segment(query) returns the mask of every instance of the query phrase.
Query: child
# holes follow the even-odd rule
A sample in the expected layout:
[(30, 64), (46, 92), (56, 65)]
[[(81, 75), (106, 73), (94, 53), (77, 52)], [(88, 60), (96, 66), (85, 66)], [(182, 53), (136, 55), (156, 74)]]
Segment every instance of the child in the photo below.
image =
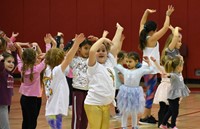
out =
[[(115, 78), (116, 76), (115, 81), (116, 85), (115, 98), (116, 103), (117, 105), (117, 100), (116, 98), (118, 94), (120, 86), (124, 83), (124, 79), (122, 74), (121, 73), (118, 69), (114, 67), (115, 73)], [(126, 59), (125, 61), (126, 55), (127, 53), (123, 51), (120, 51), (117, 55), (117, 64), (119, 64), (123, 66), (123, 68), (125, 64), (126, 66)], [(120, 117), (121, 115), (119, 110), (117, 106), (116, 105), (115, 110), (116, 116), (115, 114), (114, 118)]]
[(8, 114), (8, 106), (12, 105), (11, 104), (11, 99), (13, 95), (13, 91), (14, 79), (12, 75), (12, 71), (13, 71), (16, 65), (16, 52), (12, 51), (12, 54), (5, 52), (1, 55), (0, 56), (0, 79), (1, 77), (0, 86), (0, 120), (0, 129), (10, 129)]
[[(160, 105), (160, 108), (158, 114), (158, 127), (160, 126), (166, 113), (167, 113), (169, 105), (167, 98), (168, 91), (169, 91), (171, 87), (170, 80), (169, 78), (163, 77), (163, 73), (165, 73), (164, 66), (166, 58), (165, 60), (165, 55), (167, 55), (173, 58), (174, 57), (178, 55), (179, 55), (179, 50), (181, 46), (182, 43), (181, 42), (182, 37), (179, 33), (180, 28), (178, 27), (177, 27), (174, 29), (171, 25), (170, 28), (172, 31), (172, 35), (171, 33), (167, 40), (165, 44), (165, 46), (162, 52), (161, 61), (161, 63), (163, 67), (160, 67), (160, 66), (156, 60), (155, 58), (151, 57), (151, 58), (154, 62), (158, 69), (160, 69), (161, 74), (162, 78), (161, 82), (156, 91), (154, 99), (154, 103)], [(168, 122), (167, 124), (168, 128), (170, 125)], [(159, 67), (161, 68), (158, 68)]]
[[(124, 83), (120, 88), (117, 98), (118, 102), (118, 107), (122, 116), (121, 123), (122, 123), (121, 127), (124, 129), (128, 128), (127, 127), (127, 123), (128, 117), (130, 114), (132, 117), (132, 129), (138, 129), (137, 122), (137, 115), (138, 113), (142, 113), (144, 110), (145, 100), (143, 90), (141, 86), (139, 86), (141, 77), (145, 74), (152, 72), (152, 68), (151, 70), (150, 67), (146, 66), (142, 66), (141, 68), (136, 68), (136, 66), (139, 62), (139, 56), (137, 53), (133, 52), (129, 52), (127, 55), (128, 60), (127, 61), (127, 65), (129, 69), (125, 69), (122, 65), (119, 64), (115, 67), (123, 74), (124, 78)], [(147, 59), (144, 59), (150, 66), (148, 57)]]
[(172, 33), (173, 34), (170, 34), (166, 41), (165, 46), (162, 52), (161, 61), (165, 56), (166, 55), (167, 55), (173, 58), (174, 57), (178, 55), (180, 55), (180, 54), (179, 50), (182, 44), (182, 35), (178, 32), (182, 29), (179, 27), (175, 27), (174, 29), (171, 25), (169, 28), (171, 29)]
[(23, 120), (22, 125), (22, 129), (25, 129), (30, 128), (35, 129), (37, 125), (37, 120), (39, 113), (39, 112), (41, 105), (41, 98), (37, 98), (40, 96), (41, 96), (41, 89), (40, 74), (41, 72), (45, 67), (44, 61), (43, 61), (38, 64), (37, 63), (37, 55), (35, 50), (31, 48), (25, 48), (22, 53), (22, 51), (21, 47), (18, 45), (17, 44), (19, 52), (23, 54), (18, 56), (22, 58), (18, 58), (18, 69), (20, 73), (21, 71), (21, 76), (22, 80), (21, 85), (19, 91), (22, 95), (21, 96), (20, 102), (22, 111)]
[[(110, 104), (114, 101), (115, 91), (115, 83), (114, 71), (113, 67), (116, 65), (116, 61), (114, 57), (116, 57), (121, 48), (120, 41), (123, 29), (117, 22), (117, 29), (114, 37), (112, 41), (112, 42), (108, 39), (104, 37), (109, 33), (106, 31), (104, 31), (103, 37), (96, 41), (91, 48), (89, 54), (89, 58), (87, 64), (88, 64), (88, 68), (87, 72), (89, 81), (89, 89), (84, 104), (84, 109), (85, 109), (89, 124), (90, 129), (108, 129), (109, 127), (110, 111)], [(113, 45), (110, 50), (110, 45), (113, 41)]]
[(72, 82), (73, 90), (72, 115), (72, 121), (71, 125), (72, 129), (86, 129), (88, 121), (87, 118), (84, 108), (84, 101), (87, 94), (88, 88), (87, 68), (87, 64), (86, 61), (89, 55), (89, 51), (92, 45), (92, 41), (91, 43), (88, 39), (85, 39), (79, 46), (79, 48), (77, 52), (77, 57), (74, 58), (71, 63), (70, 66), (72, 68), (73, 76), (73, 84)]
[[(65, 74), (65, 70), (73, 58), (79, 46), (79, 45), (85, 38), (83, 34), (78, 34), (80, 35), (76, 35), (74, 43), (72, 47), (66, 55), (66, 58), (64, 51), (58, 48), (53, 48), (48, 51), (45, 56), (45, 63), (50, 67), (51, 73), (51, 78), (50, 82), (49, 87), (45, 87), (46, 92), (45, 92), (47, 96), (46, 109), (45, 115), (47, 119), (49, 126), (50, 124), (51, 129), (61, 129), (62, 127), (62, 115), (67, 116), (68, 112), (69, 94), (69, 90)], [(47, 91), (48, 89), (49, 91), (49, 92)]]
[[(147, 57), (153, 56), (160, 64), (160, 60), (159, 45), (158, 40), (166, 33), (169, 27), (170, 23), (170, 16), (174, 10), (174, 7), (172, 6), (168, 6), (168, 10), (166, 12), (166, 16), (165, 21), (163, 27), (159, 30), (157, 32), (157, 26), (155, 22), (153, 21), (147, 21), (147, 18), (149, 14), (154, 13), (157, 11), (155, 10), (147, 9), (143, 15), (143, 16), (140, 23), (140, 28), (139, 32), (140, 36), (140, 42), (139, 46), (142, 51), (144, 56), (149, 56)], [(151, 115), (151, 110), (153, 102), (154, 94), (156, 90), (157, 77), (157, 73), (159, 72), (150, 59), (150, 61), (154, 69), (154, 72), (150, 74), (144, 76), (144, 78), (145, 86), (146, 86), (148, 90), (146, 92), (146, 101), (144, 114), (142, 116), (139, 122), (141, 124), (156, 124), (157, 120)], [(147, 65), (143, 60), (142, 64)]]
[(170, 78), (171, 88), (168, 93), (169, 110), (168, 111), (164, 118), (162, 123), (160, 126), (160, 128), (165, 129), (167, 129), (167, 125), (166, 127), (167, 122), (171, 115), (171, 128), (174, 129), (178, 129), (176, 126), (176, 119), (178, 115), (179, 111), (179, 103), (180, 97), (184, 97), (189, 96), (189, 92), (190, 92), (188, 88), (184, 83), (184, 80), (181, 73), (183, 69), (183, 66), (184, 62), (182, 56), (177, 56), (173, 58), (168, 57), (168, 59), (165, 64), (164, 67), (165, 67), (165, 71), (169, 74), (166, 75)]
[[(164, 57), (161, 61), (162, 66), (160, 66), (154, 57), (150, 57), (152, 61), (153, 61), (155, 65), (159, 70), (162, 78), (161, 82), (158, 87), (155, 94), (153, 102), (155, 104), (159, 104), (158, 119), (158, 129), (161, 124), (166, 113), (167, 113), (169, 105), (167, 98), (168, 98), (168, 93), (171, 87), (170, 79), (165, 77), (164, 74), (166, 73), (164, 69), (164, 66), (165, 62)], [(167, 123), (167, 126), (170, 127), (170, 125), (171, 124)]]

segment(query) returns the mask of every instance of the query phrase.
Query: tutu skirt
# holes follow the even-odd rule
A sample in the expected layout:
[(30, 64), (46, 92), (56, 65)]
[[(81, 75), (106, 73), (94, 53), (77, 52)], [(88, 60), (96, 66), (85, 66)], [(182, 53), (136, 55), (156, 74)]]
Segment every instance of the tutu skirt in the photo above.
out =
[(117, 106), (121, 114), (122, 113), (124, 112), (129, 113), (135, 112), (138, 113), (143, 113), (145, 105), (145, 99), (143, 89), (141, 86), (129, 86), (123, 85), (121, 86), (120, 87), (119, 92), (117, 96)]
[(153, 103), (155, 104), (159, 104), (159, 102), (164, 102), (168, 105), (169, 104), (167, 98), (168, 100), (168, 95), (170, 88), (171, 90), (171, 86), (170, 79), (168, 78), (162, 78), (162, 80), (157, 89), (155, 94)]

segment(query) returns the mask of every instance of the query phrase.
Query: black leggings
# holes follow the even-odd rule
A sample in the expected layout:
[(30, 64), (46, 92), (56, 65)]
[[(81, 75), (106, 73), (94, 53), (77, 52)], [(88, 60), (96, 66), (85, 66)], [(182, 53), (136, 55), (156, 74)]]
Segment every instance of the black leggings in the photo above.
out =
[(170, 105), (168, 105), (164, 102), (159, 102), (160, 108), (158, 114), (158, 128), (162, 123), (164, 118), (168, 110), (169, 106)]
[(175, 99), (171, 100), (173, 99), (168, 99), (169, 103), (169, 107), (168, 111), (163, 120), (163, 125), (166, 125), (168, 120), (170, 117), (171, 115), (171, 126), (172, 128), (176, 126), (176, 120), (178, 116), (179, 112), (179, 99), (181, 98), (177, 98)]
[(22, 125), (22, 129), (35, 129), (37, 125), (37, 119), (40, 111), (42, 99), (37, 97), (33, 97), (27, 96), (22, 95), (20, 101), (22, 112), (23, 120)]

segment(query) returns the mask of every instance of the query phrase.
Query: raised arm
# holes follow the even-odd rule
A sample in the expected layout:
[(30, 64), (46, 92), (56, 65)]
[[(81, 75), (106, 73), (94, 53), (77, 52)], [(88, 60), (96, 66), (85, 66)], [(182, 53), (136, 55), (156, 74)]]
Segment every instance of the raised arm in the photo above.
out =
[(124, 39), (122, 37), (122, 33), (124, 29), (118, 22), (116, 25), (117, 29), (115, 33), (115, 35), (112, 40), (113, 45), (111, 47), (110, 53), (112, 53), (114, 57), (116, 57), (118, 53), (121, 49), (121, 47), (123, 42), (124, 41), (120, 39)]
[(172, 26), (168, 27), (172, 30), (173, 36), (171, 43), (170, 43), (168, 48), (170, 49), (168, 50), (172, 50), (171, 51), (175, 49), (176, 45), (179, 41), (179, 35), (180, 37), (179, 30), (182, 30), (180, 29), (182, 28), (178, 27), (173, 28)]
[(75, 40), (73, 46), (72, 47), (66, 55), (65, 59), (64, 60), (61, 64), (61, 68), (63, 72), (64, 72), (67, 67), (72, 60), (76, 53), (79, 47), (80, 43), (82, 43), (85, 39), (85, 37), (83, 33), (80, 34), (75, 36)]
[(168, 10), (166, 12), (165, 23), (164, 21), (163, 27), (152, 35), (148, 40), (148, 46), (153, 47), (156, 45), (156, 41), (158, 41), (167, 31), (170, 25), (170, 17), (171, 15), (174, 11), (174, 7), (172, 5), (168, 5)]
[(89, 54), (89, 58), (88, 65), (90, 66), (94, 66), (96, 62), (96, 53), (97, 51), (101, 46), (104, 42), (111, 44), (113, 43), (108, 39), (103, 37), (101, 38), (94, 43), (90, 49)]
[(146, 22), (149, 14), (151, 13), (155, 13), (157, 11), (154, 9), (146, 9), (141, 19), (140, 24), (139, 35), (140, 33), (143, 29)]

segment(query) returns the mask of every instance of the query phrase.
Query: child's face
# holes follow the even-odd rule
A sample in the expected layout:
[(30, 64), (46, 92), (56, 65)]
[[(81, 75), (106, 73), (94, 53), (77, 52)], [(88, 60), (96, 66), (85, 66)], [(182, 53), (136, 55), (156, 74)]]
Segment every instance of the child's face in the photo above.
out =
[(135, 67), (138, 62), (138, 61), (133, 60), (135, 59), (129, 58), (127, 60), (127, 65), (129, 69), (131, 69), (135, 68)]
[(88, 58), (89, 56), (89, 51), (91, 47), (91, 45), (87, 44), (79, 48), (79, 56), (83, 57), (84, 58)]
[(101, 44), (103, 45), (97, 50), (96, 54), (96, 58), (99, 63), (104, 64), (105, 63), (107, 59), (108, 53), (106, 49), (105, 45)]
[(15, 63), (14, 65), (15, 61), (13, 57), (9, 57), (5, 59), (4, 62), (5, 69), (8, 71), (12, 71), (14, 69)]
[(177, 42), (175, 47), (176, 49), (180, 49), (180, 48), (182, 44), (182, 35), (180, 33), (179, 38), (178, 42)]

